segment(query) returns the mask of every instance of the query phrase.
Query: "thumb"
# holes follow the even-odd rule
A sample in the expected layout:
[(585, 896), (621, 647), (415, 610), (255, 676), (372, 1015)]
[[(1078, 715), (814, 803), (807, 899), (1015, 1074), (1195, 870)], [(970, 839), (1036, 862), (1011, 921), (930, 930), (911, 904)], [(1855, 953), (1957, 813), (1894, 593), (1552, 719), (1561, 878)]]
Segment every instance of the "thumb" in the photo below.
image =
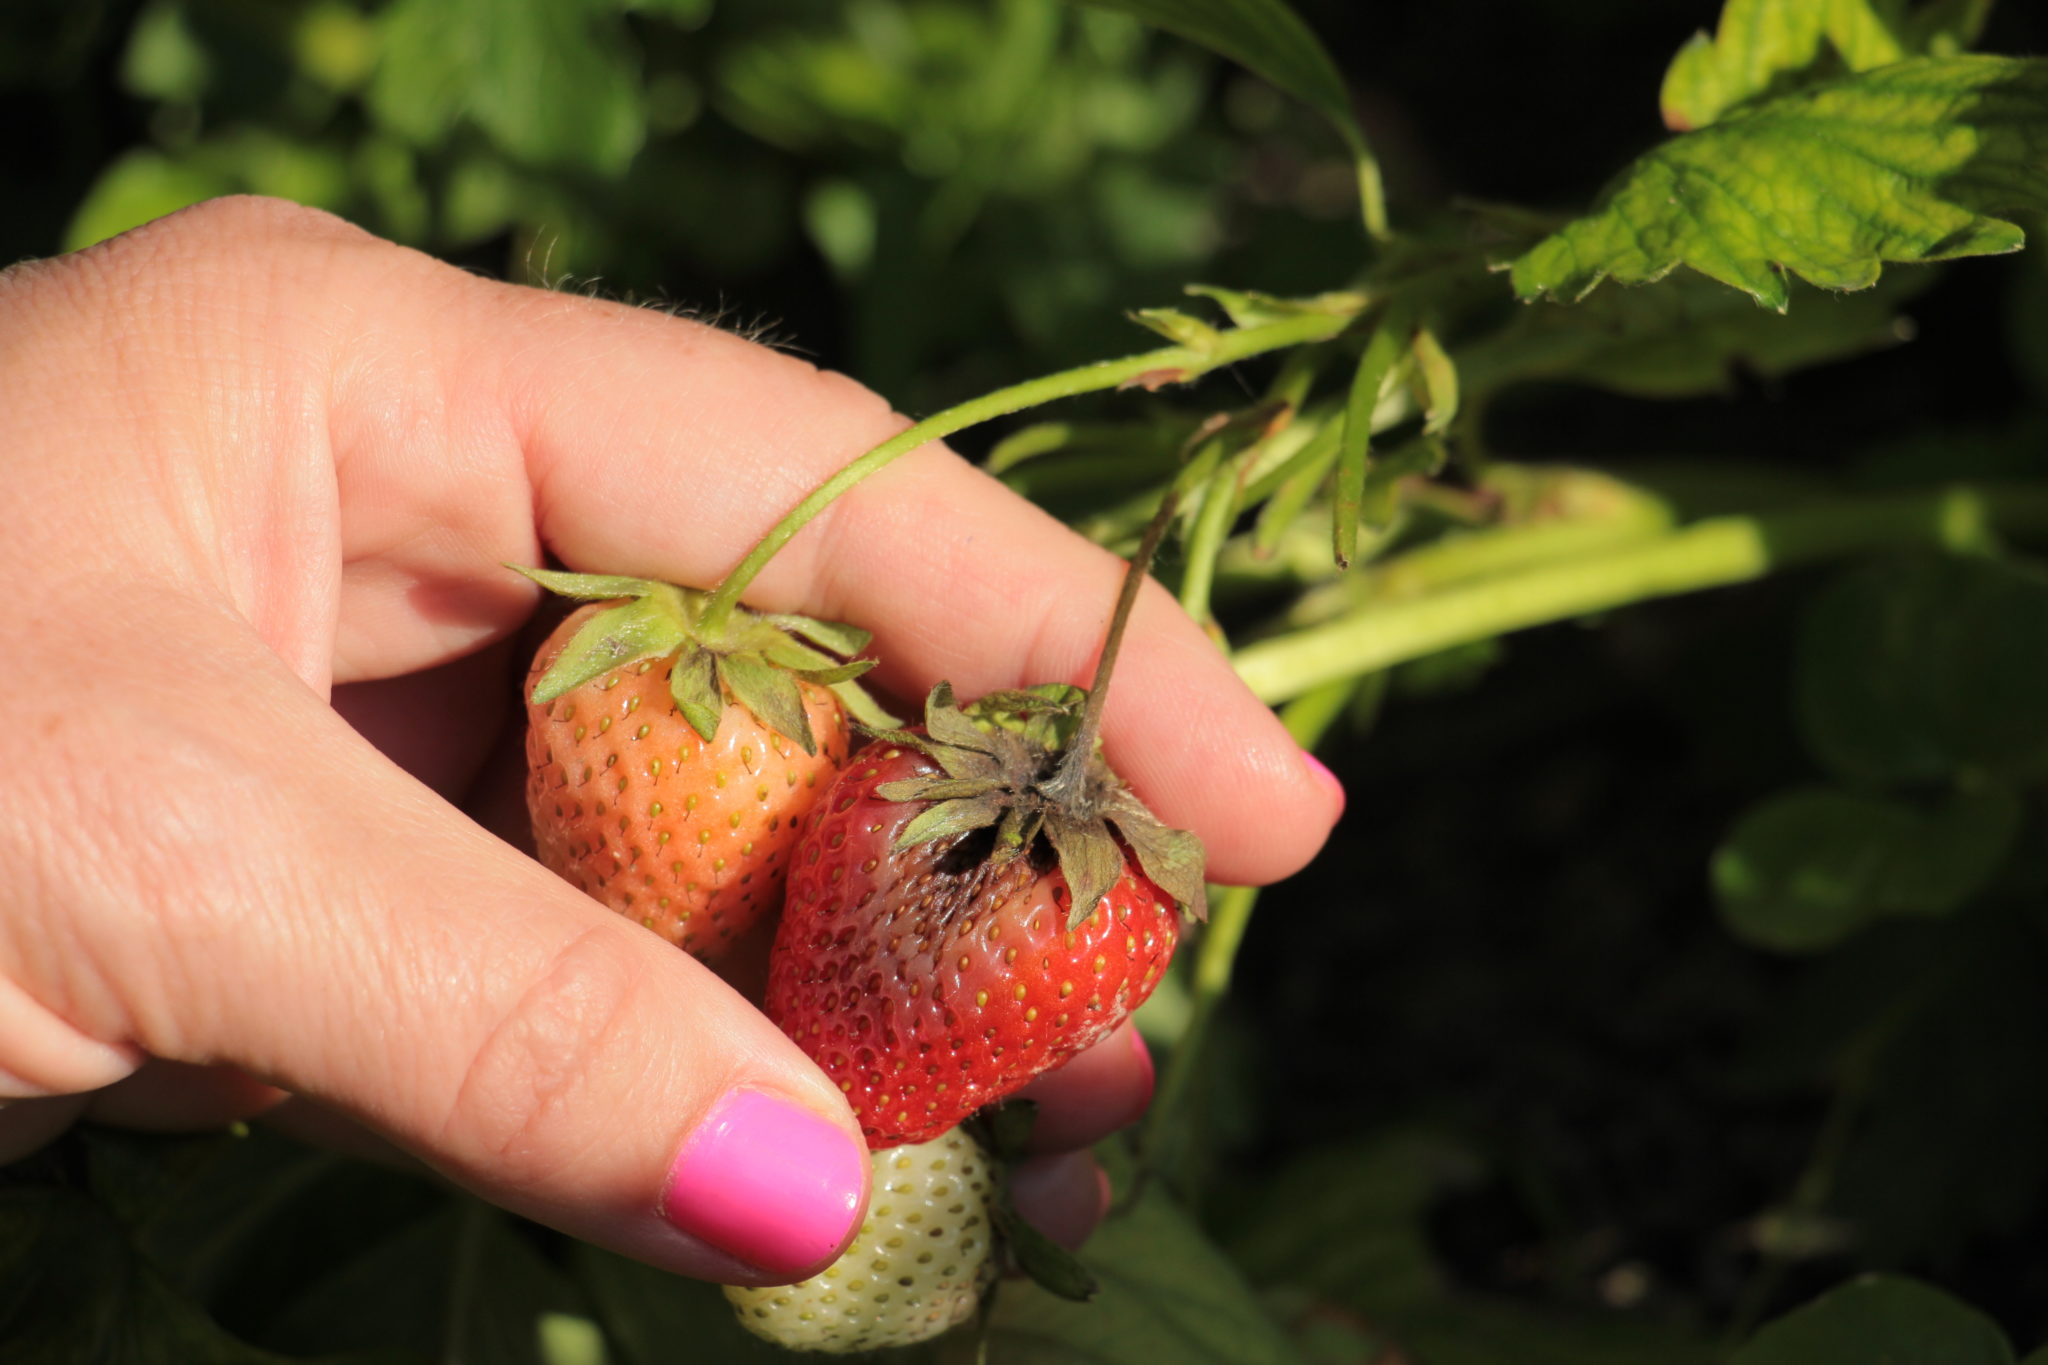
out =
[[(855, 1232), (866, 1203), (867, 1152), (836, 1088), (755, 1009), (695, 960), (587, 899), (472, 823), (365, 743), (237, 622), (200, 606), (156, 603), (147, 639), (179, 640), (176, 667), (131, 654), (68, 686), (48, 719), (91, 715), (91, 725), (31, 724), (54, 836), (26, 840), (27, 886), (47, 890), (0, 916), (0, 978), (43, 1012), (0, 1035), (0, 1071), (51, 1092), (106, 1083), (105, 1057), (140, 1055), (234, 1067), (354, 1117), (483, 1197), (564, 1231), (685, 1274), (731, 1282), (789, 1282), (828, 1264)], [(100, 1074), (67, 1080), (67, 1059), (90, 1055)]]

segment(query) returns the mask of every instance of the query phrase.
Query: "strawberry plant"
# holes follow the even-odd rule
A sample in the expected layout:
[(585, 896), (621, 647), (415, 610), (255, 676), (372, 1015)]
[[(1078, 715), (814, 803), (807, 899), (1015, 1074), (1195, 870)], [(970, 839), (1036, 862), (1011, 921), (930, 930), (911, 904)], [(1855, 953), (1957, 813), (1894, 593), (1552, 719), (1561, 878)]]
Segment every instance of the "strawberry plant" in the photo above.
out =
[[(1727, 0), (1720, 6), (1285, 4), (1280, 0), (940, 0), (833, 7), (612, 3), (499, 10), (470, 0), (291, 4), (262, 20), (213, 0), (161, 0), (122, 29), (82, 10), (42, 32), (51, 71), (98, 60), (152, 116), (80, 175), (44, 166), (50, 202), (20, 254), (86, 242), (204, 194), (254, 187), (322, 203), (459, 260), (554, 282), (565, 269), (644, 289), (732, 291), (923, 417), (816, 489), (719, 585), (559, 584), (625, 606), (626, 624), (567, 627), (564, 674), (537, 674), (535, 801), (613, 760), (636, 807), (687, 805), (686, 775), (597, 748), (665, 699), (687, 723), (667, 750), (754, 749), (742, 796), (833, 782), (859, 633), (738, 611), (752, 578), (833, 496), (930, 439), (955, 438), (1012, 488), (1124, 555), (1167, 503), (1158, 574), (1256, 692), (1347, 778), (1351, 811), (1317, 867), (1279, 888), (1209, 887), (1207, 923), (1182, 926), (1170, 838), (1094, 799), (1140, 868), (1060, 877), (1111, 890), (1123, 943), (1030, 944), (1053, 973), (1010, 979), (984, 913), (971, 946), (928, 932), (1003, 1047), (1057, 1047), (1061, 980), (1115, 975), (1164, 1062), (1148, 1118), (1103, 1151), (1122, 1201), (1082, 1255), (1100, 1290), (1086, 1303), (1006, 1280), (975, 1324), (882, 1358), (1333, 1363), (2021, 1361), (2047, 1358), (2048, 1109), (2041, 789), (2048, 774), (2048, 278), (2029, 242), (2048, 210), (2048, 65), (2039, 15), (1986, 0)], [(717, 1292), (545, 1233), (413, 1179), (255, 1134), (171, 1141), (87, 1128), (3, 1175), (0, 1356), (245, 1361), (334, 1357), (628, 1362), (781, 1358), (738, 1326)], [(806, 834), (839, 846), (795, 871), (782, 934), (855, 967), (787, 961), (768, 998), (893, 1143), (931, 1139), (860, 1049), (825, 977), (900, 970), (871, 925), (839, 941), (845, 881), (935, 830), (890, 876), (930, 883), (951, 844), (1082, 824), (1044, 794), (1080, 713), (1045, 693), (969, 717), (946, 694), (847, 768), (832, 802), (709, 825), (651, 825), (655, 853), (572, 823), (552, 837), (558, 868), (684, 946), (774, 910), (736, 861)], [(965, 878), (1010, 879), (1046, 935), (1090, 932), (1030, 853)], [(966, 1259), (894, 1307), (943, 1327), (988, 1270)], [(704, 831), (704, 877), (671, 870), (664, 849)], [(949, 1028), (895, 1001), (866, 1026)], [(1010, 1086), (973, 1072), (962, 1113)], [(1117, 347), (1119, 312), (1155, 339)], [(681, 212), (679, 183), (723, 210)]]

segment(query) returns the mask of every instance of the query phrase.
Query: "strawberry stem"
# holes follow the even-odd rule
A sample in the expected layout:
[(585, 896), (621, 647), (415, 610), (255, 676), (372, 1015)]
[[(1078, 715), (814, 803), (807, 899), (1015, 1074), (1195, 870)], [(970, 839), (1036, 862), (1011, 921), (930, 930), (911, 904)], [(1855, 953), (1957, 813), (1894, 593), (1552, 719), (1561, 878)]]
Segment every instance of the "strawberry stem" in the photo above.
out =
[(869, 450), (824, 481), (775, 524), (704, 601), (697, 621), (702, 638), (716, 639), (743, 593), (783, 546), (838, 496), (909, 451), (987, 420), (1068, 397), (1125, 386), (1191, 382), (1210, 371), (1259, 354), (1330, 340), (1352, 325), (1355, 311), (1307, 312), (1265, 324), (1227, 329), (1202, 346), (1176, 346), (1085, 365), (1000, 389), (930, 416)]
[(1100, 728), (1108, 685), (1135, 602), (1160, 543), (1180, 504), (1179, 489), (1169, 486), (1126, 570), (1105, 643), (1088, 691), (1083, 713), (1055, 772), (1038, 788), (1044, 796), (1060, 805), (1070, 807), (1084, 783)]

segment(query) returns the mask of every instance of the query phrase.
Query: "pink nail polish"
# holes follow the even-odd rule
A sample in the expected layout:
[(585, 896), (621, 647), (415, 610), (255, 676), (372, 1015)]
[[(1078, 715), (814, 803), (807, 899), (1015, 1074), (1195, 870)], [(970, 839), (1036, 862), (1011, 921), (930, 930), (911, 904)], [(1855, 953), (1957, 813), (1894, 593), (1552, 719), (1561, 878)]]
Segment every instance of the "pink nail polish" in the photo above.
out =
[(1347, 798), (1344, 786), (1334, 772), (1323, 763), (1311, 752), (1304, 750), (1303, 755), (1307, 767), (1317, 780), (1335, 796), (1340, 814), (1345, 806)]
[(660, 1202), (660, 1213), (671, 1225), (769, 1274), (796, 1278), (833, 1257), (856, 1231), (865, 1208), (868, 1162), (866, 1150), (842, 1129), (797, 1104), (744, 1089), (724, 1096), (690, 1135), (672, 1165)]

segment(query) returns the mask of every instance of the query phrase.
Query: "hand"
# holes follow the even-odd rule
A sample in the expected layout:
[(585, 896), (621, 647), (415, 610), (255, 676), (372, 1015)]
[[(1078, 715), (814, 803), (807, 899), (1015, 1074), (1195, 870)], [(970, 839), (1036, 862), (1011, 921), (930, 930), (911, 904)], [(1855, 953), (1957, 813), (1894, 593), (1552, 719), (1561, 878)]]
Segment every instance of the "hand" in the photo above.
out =
[[(852, 1232), (865, 1196), (866, 1156), (838, 1091), (744, 999), (690, 957), (576, 893), (489, 831), (516, 805), (514, 645), (536, 593), (501, 563), (538, 561), (708, 585), (821, 477), (902, 425), (880, 400), (851, 382), (711, 327), (645, 310), (484, 281), (287, 203), (243, 199), (204, 204), (84, 252), (0, 274), (0, 516), (12, 776), (0, 804), (0, 1160), (23, 1153), (79, 1116), (146, 1127), (206, 1126), (256, 1114), (335, 1142), (387, 1144), (504, 1207), (678, 1272), (737, 1283), (795, 1279), (827, 1262)], [(1120, 564), (941, 448), (928, 446), (858, 487), (797, 538), (754, 586), (755, 604), (854, 621), (875, 631), (881, 685), (912, 697), (946, 677), (965, 695), (1026, 682), (1087, 679)], [(1268, 881), (1296, 870), (1323, 841), (1342, 800), (1211, 645), (1154, 585), (1136, 616), (1105, 727), (1112, 762), (1163, 818), (1204, 835), (1217, 881)], [(1126, 1030), (1037, 1084), (1048, 1148), (1071, 1154), (1141, 1111), (1151, 1083), (1141, 1044)], [(1019, 1178), (1039, 1222), (1075, 1241), (1101, 1211), (1100, 1172), (1069, 1154)]]

